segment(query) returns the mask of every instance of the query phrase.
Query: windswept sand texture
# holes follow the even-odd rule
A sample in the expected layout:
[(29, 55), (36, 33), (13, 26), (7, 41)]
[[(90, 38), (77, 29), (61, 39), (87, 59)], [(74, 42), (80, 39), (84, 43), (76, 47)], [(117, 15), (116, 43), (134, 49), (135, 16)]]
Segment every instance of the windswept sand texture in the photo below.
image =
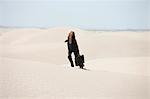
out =
[[(0, 99), (150, 99), (150, 31), (88, 31), (75, 28), (61, 27), (60, 28), (38, 29), (0, 29)], [(86, 60), (85, 68), (88, 70), (82, 70), (77, 67), (73, 68), (70, 67), (67, 57), (67, 45), (63, 42), (67, 37), (68, 32), (72, 30), (75, 31), (80, 50), (80, 53), (85, 55), (85, 62)]]

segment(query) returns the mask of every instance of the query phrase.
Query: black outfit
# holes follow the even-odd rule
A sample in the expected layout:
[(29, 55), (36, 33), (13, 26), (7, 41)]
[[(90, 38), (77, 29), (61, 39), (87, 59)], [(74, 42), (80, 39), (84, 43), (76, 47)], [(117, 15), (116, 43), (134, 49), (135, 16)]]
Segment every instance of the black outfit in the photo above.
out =
[(79, 55), (79, 51), (76, 39), (73, 37), (72, 36), (72, 41), (70, 45), (69, 41), (69, 37), (65, 42), (67, 42), (68, 48), (68, 58), (70, 62), (72, 67), (74, 67), (74, 65), (71, 54), (72, 54), (72, 51), (74, 53), (75, 57), (75, 58)]

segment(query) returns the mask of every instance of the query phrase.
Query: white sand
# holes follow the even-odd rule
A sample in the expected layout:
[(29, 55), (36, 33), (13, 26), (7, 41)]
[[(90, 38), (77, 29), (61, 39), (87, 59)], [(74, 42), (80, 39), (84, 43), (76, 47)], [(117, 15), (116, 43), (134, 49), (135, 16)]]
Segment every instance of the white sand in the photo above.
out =
[[(140, 32), (118, 31), (114, 32), (98, 31), (89, 31), (81, 30), (76, 28), (60, 27), (61, 28), (39, 29), (10, 29), (8, 30), (0, 29), (0, 68), (0, 99), (149, 99), (150, 97), (150, 36), (149, 32)], [(75, 31), (81, 54), (84, 54), (86, 62), (85, 67), (88, 70), (82, 70), (77, 67), (73, 68), (70, 67), (67, 57), (67, 47), (64, 41), (67, 37), (67, 33), (71, 30)]]

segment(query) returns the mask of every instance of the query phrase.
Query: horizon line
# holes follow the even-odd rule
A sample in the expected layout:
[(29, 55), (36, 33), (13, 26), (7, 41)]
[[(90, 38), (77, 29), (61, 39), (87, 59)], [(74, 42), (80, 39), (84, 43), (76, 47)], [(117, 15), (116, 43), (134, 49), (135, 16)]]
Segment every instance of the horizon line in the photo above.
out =
[(38, 29), (43, 29), (56, 28), (62, 27), (67, 28), (67, 27), (70, 28), (71, 27), (72, 28), (76, 28), (89, 31), (150, 31), (149, 27), (148, 29), (142, 29), (128, 28), (127, 29), (121, 28), (123, 29), (120, 28), (116, 29), (118, 28), (114, 29), (116, 28), (112, 29), (99, 29), (95, 28), (95, 29), (90, 28), (92, 29), (87, 28), (83, 28), (72, 26), (56, 26), (42, 27), (31, 27), (23, 26), (25, 27), (19, 26), (0, 26), (0, 28), (18, 28), (19, 29), (24, 28), (29, 29), (33, 28)]

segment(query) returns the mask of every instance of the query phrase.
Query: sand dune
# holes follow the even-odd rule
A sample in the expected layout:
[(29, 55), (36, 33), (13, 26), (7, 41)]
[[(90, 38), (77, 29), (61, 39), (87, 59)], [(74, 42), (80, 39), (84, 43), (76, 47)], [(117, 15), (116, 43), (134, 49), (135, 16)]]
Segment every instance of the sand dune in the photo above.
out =
[[(150, 61), (150, 36), (149, 31), (107, 31), (88, 31), (70, 27), (58, 27), (60, 28), (38, 29), (13, 29), (5, 30), (0, 29), (0, 57), (1, 61), (0, 70), (0, 99), (149, 99), (150, 97), (150, 67), (149, 69)], [(75, 31), (80, 50), (80, 53), (85, 55), (86, 65), (87, 70), (82, 70), (77, 67), (73, 68), (70, 67), (67, 57), (67, 47), (64, 41), (67, 37), (67, 33), (71, 30)]]

